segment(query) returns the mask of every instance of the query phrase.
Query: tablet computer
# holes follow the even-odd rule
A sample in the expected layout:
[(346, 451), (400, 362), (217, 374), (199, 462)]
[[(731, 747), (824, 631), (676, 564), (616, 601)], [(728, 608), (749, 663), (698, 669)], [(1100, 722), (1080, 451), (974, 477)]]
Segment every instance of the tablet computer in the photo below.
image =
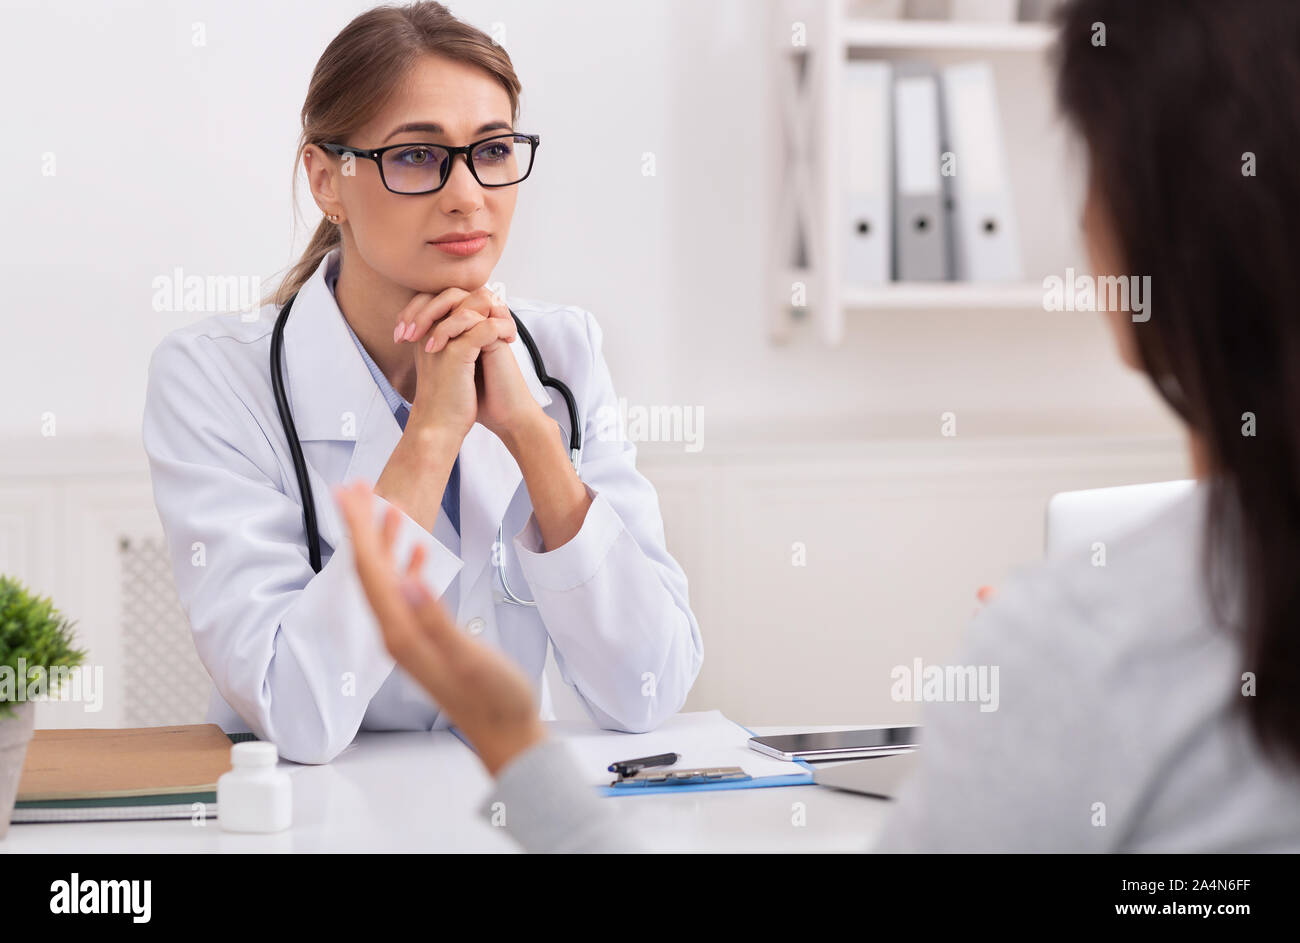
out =
[(921, 728), (917, 726), (885, 726), (843, 731), (789, 734), (754, 737), (748, 741), (750, 748), (769, 756), (792, 761), (798, 759), (807, 761), (862, 758), (899, 753), (918, 746)]

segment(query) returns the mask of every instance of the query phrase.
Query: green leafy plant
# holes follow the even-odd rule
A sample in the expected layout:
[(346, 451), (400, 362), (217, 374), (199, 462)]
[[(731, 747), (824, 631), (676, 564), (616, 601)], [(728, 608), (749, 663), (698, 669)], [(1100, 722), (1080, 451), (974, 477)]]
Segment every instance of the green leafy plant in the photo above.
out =
[[(33, 594), (21, 582), (6, 576), (0, 576), (0, 673), (10, 668), (12, 678), (17, 679), (21, 665), (23, 671), (30, 679), (33, 666), (48, 672), (50, 668), (80, 666), (87, 652), (73, 647), (73, 623), (55, 608), (50, 599)], [(6, 699), (10, 695), (0, 687), (0, 719), (14, 714), (14, 702)]]

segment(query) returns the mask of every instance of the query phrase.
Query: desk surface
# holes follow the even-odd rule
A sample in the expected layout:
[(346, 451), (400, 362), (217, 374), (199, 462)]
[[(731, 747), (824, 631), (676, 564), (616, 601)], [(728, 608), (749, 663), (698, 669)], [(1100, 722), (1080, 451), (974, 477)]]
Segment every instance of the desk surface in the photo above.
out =
[[(7, 838), (0, 841), (0, 853), (427, 852), (511, 852), (519, 849), (504, 831), (485, 822), (477, 812), (490, 790), (490, 778), (470, 750), (447, 731), (363, 733), (330, 765), (304, 766), (281, 762), (294, 781), (294, 826), (273, 836), (225, 833), (214, 819), (200, 827), (189, 820), (12, 825)], [(856, 851), (866, 848), (879, 826), (889, 803), (816, 785), (604, 798), (631, 827), (657, 837), (656, 846), (683, 852), (779, 852)], [(753, 727), (758, 735), (808, 730), (853, 729), (842, 727)], [(795, 824), (797, 811), (805, 824)]]

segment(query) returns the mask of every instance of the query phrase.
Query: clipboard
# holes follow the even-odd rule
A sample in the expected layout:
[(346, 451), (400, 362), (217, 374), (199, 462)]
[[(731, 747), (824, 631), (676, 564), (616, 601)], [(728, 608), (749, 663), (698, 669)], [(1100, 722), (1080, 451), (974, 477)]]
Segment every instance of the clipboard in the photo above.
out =
[[(773, 761), (752, 751), (743, 741), (740, 746), (752, 764), (762, 760), (762, 765), (770, 769), (773, 762), (793, 768), (797, 771), (784, 775), (768, 774), (756, 776), (743, 780), (727, 780), (715, 782), (691, 782), (675, 784), (649, 785), (633, 788), (618, 788), (608, 785), (594, 787), (600, 795), (613, 796), (668, 794), (676, 795), (697, 792), (793, 786), (814, 785), (813, 766), (800, 759), (792, 761)], [(755, 735), (750, 729), (726, 718), (718, 712), (706, 712), (730, 724), (747, 735), (745, 740)], [(677, 765), (686, 766), (706, 765), (687, 762)], [(689, 715), (677, 715), (684, 718), (695, 716), (710, 720), (702, 715)], [(647, 748), (646, 753), (663, 752)], [(740, 765), (737, 763), (728, 763), (724, 765)], [(674, 769), (668, 766), (665, 771)]]
[[(551, 721), (551, 731), (565, 741), (571, 755), (599, 796), (649, 795), (792, 786), (814, 785), (813, 767), (803, 760), (786, 761), (764, 756), (747, 747), (753, 731), (727, 718), (719, 711), (676, 713), (656, 730), (642, 734), (631, 734), (595, 729), (589, 725)], [(663, 769), (737, 766), (766, 771), (747, 779), (716, 782), (693, 782), (668, 785), (648, 785), (636, 788), (616, 788), (608, 785), (610, 775), (606, 768), (610, 763), (631, 755), (654, 755), (667, 752), (680, 752), (683, 745), (693, 746), (692, 738), (708, 740), (707, 757), (701, 757), (689, 749), (679, 764)], [(472, 744), (453, 726), (449, 731), (473, 750)], [(787, 768), (795, 771), (790, 773), (772, 773)], [(735, 745), (727, 747), (732, 736)]]

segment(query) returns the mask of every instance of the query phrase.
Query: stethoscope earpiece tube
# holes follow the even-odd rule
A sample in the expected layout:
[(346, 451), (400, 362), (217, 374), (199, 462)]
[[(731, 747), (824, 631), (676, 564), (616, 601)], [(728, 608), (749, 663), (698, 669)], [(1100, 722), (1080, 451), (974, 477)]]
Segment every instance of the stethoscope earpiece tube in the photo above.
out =
[(319, 533), (316, 517), (314, 500), (307, 469), (284, 387), (282, 369), (283, 334), (288, 315), (296, 298), (297, 293), (290, 297), (281, 310), (273, 329), (270, 347), (271, 379), (278, 412), (285, 432), (302, 500), (304, 523), (310, 563), (314, 572), (319, 573), (322, 567)]
[(527, 348), (535, 370), (542, 385), (556, 390), (565, 401), (570, 421), (570, 437), (569, 446), (571, 455), (577, 455), (581, 450), (581, 426), (579, 422), (575, 398), (567, 386), (559, 380), (551, 377), (547, 372), (539, 350), (531, 334), (512, 310), (511, 315), (516, 322), (519, 336)]

